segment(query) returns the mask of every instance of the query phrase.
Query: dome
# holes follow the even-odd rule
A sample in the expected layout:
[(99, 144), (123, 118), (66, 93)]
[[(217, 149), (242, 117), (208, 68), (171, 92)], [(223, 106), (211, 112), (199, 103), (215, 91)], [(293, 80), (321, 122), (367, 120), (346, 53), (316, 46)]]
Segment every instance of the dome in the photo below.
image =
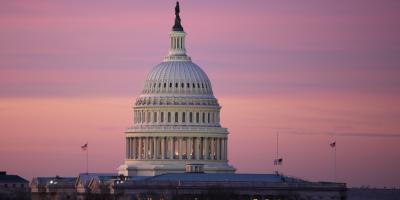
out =
[(166, 61), (162, 62), (153, 68), (147, 77), (144, 88), (143, 94), (165, 94), (197, 95), (213, 95), (210, 81), (208, 77), (204, 71), (197, 65), (189, 60), (184, 61)]

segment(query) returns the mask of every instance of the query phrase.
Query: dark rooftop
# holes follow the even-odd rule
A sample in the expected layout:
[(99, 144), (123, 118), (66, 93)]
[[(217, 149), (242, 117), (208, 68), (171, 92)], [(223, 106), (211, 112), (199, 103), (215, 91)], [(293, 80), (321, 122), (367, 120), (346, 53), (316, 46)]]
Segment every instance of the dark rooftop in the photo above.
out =
[(0, 182), (6, 183), (5, 182), (11, 183), (15, 182), (13, 183), (28, 183), (28, 181), (17, 175), (6, 175), (8, 174), (4, 171), (1, 171), (0, 174)]
[(225, 173), (220, 173), (216, 174), (210, 173), (166, 173), (168, 174), (163, 174), (151, 177), (144, 179), (150, 181), (190, 181), (213, 182), (268, 182), (272, 183), (289, 182), (306, 182), (306, 181), (299, 179), (284, 176), (273, 174), (247, 174)]

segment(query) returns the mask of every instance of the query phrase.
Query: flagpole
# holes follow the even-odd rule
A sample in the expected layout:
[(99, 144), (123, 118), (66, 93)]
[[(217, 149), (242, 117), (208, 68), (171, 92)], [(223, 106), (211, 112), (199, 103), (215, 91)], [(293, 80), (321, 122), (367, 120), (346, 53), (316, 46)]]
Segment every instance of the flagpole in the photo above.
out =
[(335, 140), (334, 155), (334, 179), (335, 183), (337, 180), (336, 176), (337, 162), (337, 155), (336, 150), (337, 152), (336, 148), (337, 148), (336, 142), (336, 138)]
[[(86, 173), (87, 175), (89, 170), (88, 169), (88, 164), (89, 166), (88, 161), (88, 153), (89, 149), (87, 145), (86, 156)], [(89, 142), (85, 143), (88, 144), (88, 143)]]
[[(276, 140), (277, 138), (276, 143), (276, 160), (280, 159), (279, 158), (279, 131), (277, 131), (277, 135)], [(278, 173), (279, 164), (277, 164), (276, 167), (276, 172)]]

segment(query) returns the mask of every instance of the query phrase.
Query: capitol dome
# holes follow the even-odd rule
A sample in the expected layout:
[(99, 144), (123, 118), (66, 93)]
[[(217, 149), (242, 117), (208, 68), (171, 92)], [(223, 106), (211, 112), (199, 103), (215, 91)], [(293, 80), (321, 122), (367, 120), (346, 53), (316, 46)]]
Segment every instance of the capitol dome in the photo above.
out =
[(220, 106), (213, 94), (211, 83), (207, 75), (198, 65), (194, 64), (186, 53), (185, 44), (185, 33), (181, 24), (179, 13), (179, 2), (175, 9), (176, 18), (170, 37), (170, 47), (169, 52), (162, 62), (153, 68), (148, 75), (141, 94), (136, 100), (133, 110), (133, 125), (125, 130), (126, 146), (125, 163), (118, 168), (120, 174), (127, 176), (151, 176), (166, 173), (182, 173), (186, 171), (186, 165), (194, 167), (194, 171), (201, 169), (207, 173), (235, 173), (235, 168), (228, 164), (228, 130), (220, 125)]
[(197, 65), (190, 60), (178, 61), (167, 60), (162, 62), (153, 68), (147, 77), (144, 88), (142, 94), (149, 95), (206, 95), (211, 96), (213, 95), (210, 81), (205, 72)]

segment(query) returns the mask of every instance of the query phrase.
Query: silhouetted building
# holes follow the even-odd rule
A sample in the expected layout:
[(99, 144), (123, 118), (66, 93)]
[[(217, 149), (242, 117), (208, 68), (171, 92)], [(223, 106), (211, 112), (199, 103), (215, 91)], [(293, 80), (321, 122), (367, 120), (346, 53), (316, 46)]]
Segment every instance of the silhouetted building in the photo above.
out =
[(29, 187), (29, 182), (21, 177), (17, 175), (9, 175), (4, 171), (0, 171), (0, 199), (29, 199), (30, 192)]

